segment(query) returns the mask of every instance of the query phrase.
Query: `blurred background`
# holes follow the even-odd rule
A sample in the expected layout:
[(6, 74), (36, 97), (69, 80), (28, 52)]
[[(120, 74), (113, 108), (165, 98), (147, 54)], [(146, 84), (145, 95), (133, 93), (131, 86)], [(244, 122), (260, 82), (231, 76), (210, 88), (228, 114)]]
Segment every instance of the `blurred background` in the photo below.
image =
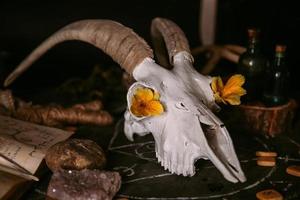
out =
[[(175, 0), (154, 1), (128, 0), (112, 0), (108, 1), (100, 0), (75, 0), (69, 1), (63, 0), (59, 1), (55, 0), (49, 1), (25, 0), (21, 1), (13, 0), (0, 0), (0, 78), (1, 84), (10, 71), (28, 54), (39, 44), (58, 29), (71, 22), (82, 19), (110, 19), (118, 21), (133, 29), (151, 45), (150, 26), (152, 18), (160, 16), (171, 19), (179, 25), (185, 33), (192, 48), (201, 45), (198, 29), (200, 1), (193, 0), (189, 1)], [(298, 84), (300, 56), (298, 55), (300, 42), (300, 13), (295, 1), (275, 0), (271, 1), (249, 0), (219, 0), (217, 11), (215, 44), (235, 44), (246, 46), (247, 42), (247, 36), (246, 31), (248, 27), (257, 27), (261, 29), (261, 39), (263, 52), (269, 59), (273, 60), (274, 46), (279, 43), (287, 45), (287, 62), (291, 75), (291, 86), (292, 96), (300, 97), (300, 84)], [(87, 44), (79, 42), (65, 42), (52, 49), (36, 63), (19, 79), (10, 88), (26, 89), (50, 85), (54, 86), (62, 83), (65, 79), (75, 76), (87, 76), (96, 62), (105, 65), (110, 65), (114, 62), (99, 50)], [(236, 66), (231, 63), (219, 63), (225, 70), (234, 71)]]

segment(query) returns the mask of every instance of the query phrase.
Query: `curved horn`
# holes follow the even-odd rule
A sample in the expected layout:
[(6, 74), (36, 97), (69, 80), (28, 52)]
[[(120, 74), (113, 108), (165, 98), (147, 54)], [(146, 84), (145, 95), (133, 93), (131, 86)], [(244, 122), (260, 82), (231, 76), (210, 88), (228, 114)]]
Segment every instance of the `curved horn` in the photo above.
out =
[(164, 40), (168, 53), (169, 57), (169, 61), (173, 66), (173, 56), (177, 53), (183, 51), (190, 53), (190, 50), (188, 42), (185, 35), (181, 29), (181, 28), (172, 21), (167, 19), (161, 18), (156, 18), (152, 20), (151, 29), (151, 34), (153, 41), (154, 46), (156, 55), (159, 63), (164, 66), (168, 66), (168, 62), (165, 58), (163, 51), (165, 49), (162, 42)]
[(151, 49), (143, 39), (141, 38), (130, 29), (114, 21), (108, 20), (84, 20), (72, 23), (62, 28), (47, 39), (22, 61), (12, 73), (8, 77), (4, 82), (4, 86), (8, 86), (10, 84), (21, 74), (29, 68), (29, 66), (51, 48), (57, 44), (69, 40), (80, 40), (91, 44), (99, 48), (107, 54), (111, 56), (115, 62), (116, 62), (130, 74), (134, 71), (132, 70), (147, 57), (153, 58), (153, 54)]

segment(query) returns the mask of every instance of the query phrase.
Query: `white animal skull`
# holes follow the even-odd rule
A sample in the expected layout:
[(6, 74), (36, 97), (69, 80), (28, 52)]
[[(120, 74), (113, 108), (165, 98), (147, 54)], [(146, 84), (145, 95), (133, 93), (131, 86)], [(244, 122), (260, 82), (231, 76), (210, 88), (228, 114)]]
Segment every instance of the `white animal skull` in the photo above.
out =
[[(9, 76), (5, 82), (5, 86), (9, 85), (35, 61), (50, 48), (59, 43), (68, 40), (81, 40), (94, 45), (108, 54), (139, 82), (132, 85), (127, 94), (128, 107), (130, 107), (132, 97), (136, 89), (140, 87), (150, 88), (160, 94), (160, 100), (166, 112), (158, 116), (146, 117), (137, 117), (128, 110), (125, 114), (125, 135), (133, 141), (133, 134), (144, 135), (151, 132), (155, 140), (156, 155), (162, 166), (174, 173), (192, 176), (195, 172), (194, 164), (197, 159), (210, 159), (228, 181), (235, 182), (246, 180), (236, 155), (229, 135), (223, 123), (210, 110), (217, 110), (212, 91), (210, 87), (211, 79), (196, 72), (192, 67), (193, 59), (190, 53), (187, 40), (179, 27), (169, 20), (157, 18), (153, 21), (152, 32), (156, 41), (162, 36), (166, 44), (173, 69), (169, 70), (162, 67), (154, 62), (152, 51), (143, 39), (138, 36), (130, 29), (118, 23), (108, 20), (85, 20), (76, 22), (66, 26), (47, 39), (30, 54)], [(163, 59), (159, 53), (157, 59)]]
[(211, 160), (215, 166), (219, 169), (226, 179), (232, 182), (245, 181), (245, 177), (240, 167), (239, 162), (236, 156), (231, 139), (223, 123), (212, 113), (210, 109), (217, 108), (210, 85), (211, 79), (198, 73), (193, 69), (190, 54), (181, 51), (174, 56), (174, 66), (173, 70), (168, 70), (163, 68), (156, 64), (151, 60), (146, 60), (134, 69), (133, 76), (138, 82), (134, 83), (129, 89), (127, 96), (128, 105), (131, 105), (132, 96), (137, 88), (143, 87), (150, 88), (160, 94), (160, 99), (166, 111), (162, 115), (150, 117), (137, 117), (128, 109), (125, 115), (125, 133), (128, 139), (132, 140), (135, 133), (142, 136), (148, 133), (152, 133), (155, 140), (156, 157), (163, 167), (176, 174), (181, 174), (185, 176), (191, 176), (195, 174), (195, 170), (194, 163), (201, 158)]

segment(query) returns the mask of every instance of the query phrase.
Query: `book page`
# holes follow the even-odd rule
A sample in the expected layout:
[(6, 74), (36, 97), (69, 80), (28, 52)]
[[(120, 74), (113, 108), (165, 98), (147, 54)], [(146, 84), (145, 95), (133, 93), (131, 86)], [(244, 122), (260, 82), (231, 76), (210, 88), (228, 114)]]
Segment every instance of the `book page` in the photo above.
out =
[(15, 169), (22, 170), (29, 172), (32, 174), (34, 174), (39, 166), (45, 155), (47, 149), (58, 142), (62, 141), (70, 137), (73, 133), (58, 129), (34, 124), (14, 119), (0, 115), (0, 153), (3, 159), (0, 159), (0, 165), (4, 165), (9, 167), (13, 167), (8, 162), (13, 164)]
[(26, 179), (3, 172), (0, 171), (0, 199), (9, 199), (9, 197), (10, 193), (14, 192), (14, 191), (18, 185), (19, 185), (26, 182)]

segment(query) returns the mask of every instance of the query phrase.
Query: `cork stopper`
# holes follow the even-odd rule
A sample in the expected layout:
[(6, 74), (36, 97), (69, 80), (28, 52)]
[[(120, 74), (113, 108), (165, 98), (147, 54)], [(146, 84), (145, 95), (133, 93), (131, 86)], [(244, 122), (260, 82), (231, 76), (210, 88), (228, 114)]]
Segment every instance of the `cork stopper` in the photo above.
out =
[(276, 45), (275, 50), (276, 53), (284, 53), (286, 50), (286, 45)]
[(250, 28), (247, 30), (249, 39), (258, 39), (258, 38), (260, 34), (260, 30), (255, 28)]

